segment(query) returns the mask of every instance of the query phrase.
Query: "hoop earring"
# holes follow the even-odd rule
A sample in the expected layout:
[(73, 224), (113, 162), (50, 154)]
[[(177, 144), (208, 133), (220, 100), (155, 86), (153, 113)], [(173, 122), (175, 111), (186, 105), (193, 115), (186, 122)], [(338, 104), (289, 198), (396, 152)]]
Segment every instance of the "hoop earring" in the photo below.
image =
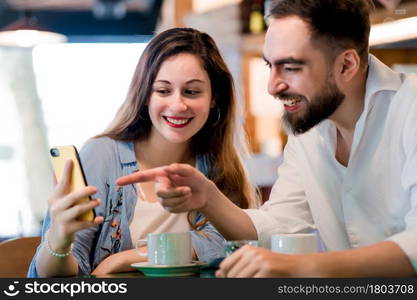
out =
[(221, 115), (220, 108), (217, 107), (217, 117), (216, 121), (212, 124), (212, 127), (214, 127), (218, 125), (220, 121)]

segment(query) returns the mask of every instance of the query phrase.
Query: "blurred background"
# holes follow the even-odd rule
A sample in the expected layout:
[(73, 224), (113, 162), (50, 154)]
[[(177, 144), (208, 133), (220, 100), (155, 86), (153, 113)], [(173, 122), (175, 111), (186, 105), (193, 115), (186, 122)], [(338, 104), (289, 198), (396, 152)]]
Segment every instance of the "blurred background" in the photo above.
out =
[[(47, 205), (47, 200), (53, 188), (53, 176), (47, 150), (52, 146), (72, 144), (80, 148), (87, 139), (103, 131), (111, 120), (124, 99), (136, 64), (144, 48), (153, 35), (168, 28), (179, 26), (190, 26), (207, 32), (215, 39), (235, 79), (244, 127), (250, 139), (251, 155), (245, 159), (252, 181), (261, 188), (264, 200), (268, 199), (270, 189), (277, 176), (277, 169), (282, 159), (282, 150), (286, 141), (286, 135), (280, 124), (282, 109), (266, 92), (268, 70), (262, 59), (262, 48), (266, 24), (263, 17), (271, 2), (262, 0), (0, 0), (0, 176), (2, 216), (0, 220), (0, 240), (12, 237), (38, 235)], [(372, 15), (371, 52), (388, 65), (401, 72), (417, 72), (417, 0), (375, 0), (376, 9)]]

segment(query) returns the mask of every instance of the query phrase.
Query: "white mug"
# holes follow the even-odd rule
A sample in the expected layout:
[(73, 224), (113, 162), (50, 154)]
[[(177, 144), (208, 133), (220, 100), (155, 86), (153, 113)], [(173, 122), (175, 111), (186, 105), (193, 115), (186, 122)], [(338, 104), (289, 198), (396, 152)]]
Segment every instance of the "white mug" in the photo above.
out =
[(311, 253), (320, 252), (320, 245), (318, 235), (315, 233), (297, 233), (293, 234), (273, 234), (271, 237), (271, 251), (288, 254), (296, 254)]
[[(149, 233), (147, 236), (147, 240), (138, 240), (136, 243), (136, 248), (140, 256), (147, 256), (148, 264), (155, 265), (182, 265), (191, 264), (192, 260), (191, 234), (189, 230), (188, 232), (172, 233)], [(147, 245), (147, 253), (145, 253), (139, 248), (143, 245)]]

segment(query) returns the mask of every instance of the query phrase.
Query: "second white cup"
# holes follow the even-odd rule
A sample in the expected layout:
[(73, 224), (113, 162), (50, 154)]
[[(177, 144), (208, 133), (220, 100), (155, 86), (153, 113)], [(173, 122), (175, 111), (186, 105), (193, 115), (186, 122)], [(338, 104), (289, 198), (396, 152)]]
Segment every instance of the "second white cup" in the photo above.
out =
[[(153, 265), (183, 265), (190, 264), (192, 260), (191, 233), (189, 232), (171, 233), (149, 233), (146, 240), (138, 240), (136, 243), (136, 248), (140, 256), (147, 256), (148, 264)], [(140, 249), (143, 245), (147, 245), (147, 253)]]
[(294, 234), (273, 234), (271, 237), (271, 251), (288, 254), (300, 254), (320, 252), (320, 245), (318, 235), (315, 233), (296, 233)]

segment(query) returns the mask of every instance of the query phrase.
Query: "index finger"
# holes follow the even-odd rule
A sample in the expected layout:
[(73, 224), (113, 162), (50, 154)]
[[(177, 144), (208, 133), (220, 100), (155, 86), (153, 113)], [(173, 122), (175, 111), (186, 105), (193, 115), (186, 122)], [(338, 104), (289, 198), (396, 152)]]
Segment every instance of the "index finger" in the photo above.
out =
[(129, 184), (141, 182), (155, 181), (159, 177), (165, 177), (167, 176), (165, 170), (164, 172), (165, 167), (158, 167), (160, 168), (156, 168), (142, 171), (138, 171), (129, 175), (121, 177), (116, 180), (116, 184), (119, 186), (123, 186)]
[(57, 195), (61, 195), (65, 194), (70, 191), (69, 190), (70, 184), (72, 179), (72, 175), (73, 163), (71, 160), (66, 160), (64, 166), (64, 168), (62, 172), (60, 180), (58, 182), (56, 176), (54, 176), (57, 183), (55, 189), (55, 194)]

